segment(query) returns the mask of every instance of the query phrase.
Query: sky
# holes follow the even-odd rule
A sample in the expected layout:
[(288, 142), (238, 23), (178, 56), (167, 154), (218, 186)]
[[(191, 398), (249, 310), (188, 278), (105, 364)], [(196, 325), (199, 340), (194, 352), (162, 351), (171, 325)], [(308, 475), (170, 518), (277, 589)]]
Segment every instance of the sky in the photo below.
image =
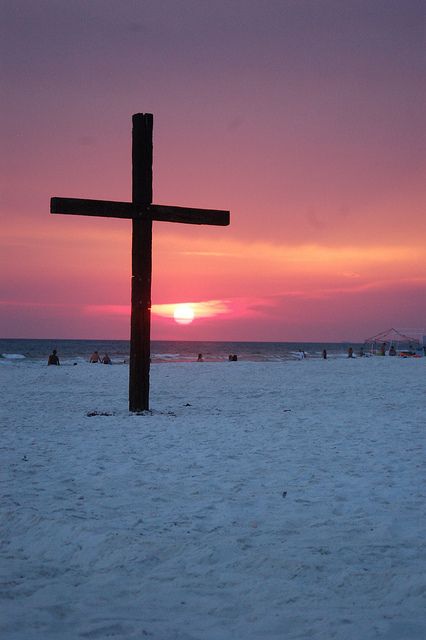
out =
[[(0, 337), (115, 339), (129, 338), (131, 258), (131, 221), (49, 214), (51, 196), (131, 201), (131, 115), (140, 112), (154, 115), (154, 203), (231, 210), (230, 227), (194, 226), (156, 221), (153, 235), (152, 338), (165, 340), (358, 341), (389, 328), (426, 329), (425, 101), (426, 2), (415, 0), (0, 0), (0, 78), (2, 89), (0, 128)], [(195, 314), (192, 322), (175, 322), (174, 309), (183, 303)]]

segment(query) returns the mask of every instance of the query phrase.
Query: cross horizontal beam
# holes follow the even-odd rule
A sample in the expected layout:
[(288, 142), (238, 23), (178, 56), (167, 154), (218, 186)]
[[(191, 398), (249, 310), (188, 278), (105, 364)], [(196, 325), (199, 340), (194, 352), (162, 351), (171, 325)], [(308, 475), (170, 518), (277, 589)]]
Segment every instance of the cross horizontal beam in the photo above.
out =
[(51, 201), (50, 212), (54, 214), (64, 214), (136, 219), (149, 219), (157, 221), (177, 222), (181, 223), (226, 226), (230, 224), (230, 215), (229, 211), (205, 209), (149, 204), (137, 204), (126, 202), (109, 201), (88, 199), (52, 197)]

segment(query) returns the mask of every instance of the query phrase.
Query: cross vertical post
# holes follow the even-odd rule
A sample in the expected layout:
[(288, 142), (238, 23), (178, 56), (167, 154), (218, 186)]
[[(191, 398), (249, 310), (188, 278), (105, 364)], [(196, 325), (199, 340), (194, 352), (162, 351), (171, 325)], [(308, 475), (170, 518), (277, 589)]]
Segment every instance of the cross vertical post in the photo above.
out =
[[(129, 411), (134, 412), (149, 410), (150, 343), (151, 302), (152, 252), (152, 219), (149, 215), (139, 219), (132, 219), (132, 259), (130, 360), (129, 381)], [(153, 148), (152, 136), (153, 126), (153, 114), (138, 114), (133, 115), (132, 142), (132, 203), (136, 205), (150, 205), (152, 201), (152, 170)]]

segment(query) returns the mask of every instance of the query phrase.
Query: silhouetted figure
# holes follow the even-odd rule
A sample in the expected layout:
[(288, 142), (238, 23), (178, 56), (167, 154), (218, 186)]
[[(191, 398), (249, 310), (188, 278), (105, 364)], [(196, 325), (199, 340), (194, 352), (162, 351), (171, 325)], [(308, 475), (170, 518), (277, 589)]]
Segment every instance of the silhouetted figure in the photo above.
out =
[(386, 343), (383, 343), (381, 346), (380, 350), (380, 354), (381, 356), (385, 356), (386, 354)]
[(389, 356), (396, 356), (396, 350), (394, 346), (395, 345), (391, 345), (390, 349), (389, 350)]
[(322, 355), (323, 359), (327, 359), (327, 350), (325, 349), (323, 349)]
[(108, 354), (109, 353), (105, 353), (105, 354), (102, 360), (102, 363), (107, 365), (111, 365), (112, 363), (110, 358)]
[(48, 358), (48, 366), (51, 365), (55, 365), (59, 366), (60, 364), (56, 349), (54, 349)]
[(237, 355), (235, 353), (232, 357), (233, 362), (234, 361), (237, 361), (238, 359)]
[(354, 357), (353, 353), (353, 349), (354, 348), (350, 347), (348, 349), (348, 358), (352, 358)]
[(203, 362), (203, 357), (201, 353), (199, 353), (197, 359), (198, 362)]
[(100, 357), (98, 351), (94, 351), (90, 358), (89, 362), (92, 363), (99, 363), (100, 361)]

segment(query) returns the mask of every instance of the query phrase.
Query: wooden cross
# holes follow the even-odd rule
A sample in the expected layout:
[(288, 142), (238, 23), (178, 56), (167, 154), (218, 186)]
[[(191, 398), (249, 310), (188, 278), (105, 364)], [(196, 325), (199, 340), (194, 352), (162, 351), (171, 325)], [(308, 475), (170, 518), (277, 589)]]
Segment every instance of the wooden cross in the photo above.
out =
[(230, 211), (200, 209), (152, 204), (152, 164), (153, 148), (152, 144), (153, 114), (133, 114), (132, 143), (132, 202), (118, 202), (87, 199), (51, 197), (50, 213), (74, 214), (132, 219), (132, 275), (130, 360), (129, 375), (129, 411), (134, 412), (149, 410), (150, 333), (151, 304), (152, 244), (152, 224), (153, 220), (184, 223), (189, 224), (228, 225), (230, 220)]

